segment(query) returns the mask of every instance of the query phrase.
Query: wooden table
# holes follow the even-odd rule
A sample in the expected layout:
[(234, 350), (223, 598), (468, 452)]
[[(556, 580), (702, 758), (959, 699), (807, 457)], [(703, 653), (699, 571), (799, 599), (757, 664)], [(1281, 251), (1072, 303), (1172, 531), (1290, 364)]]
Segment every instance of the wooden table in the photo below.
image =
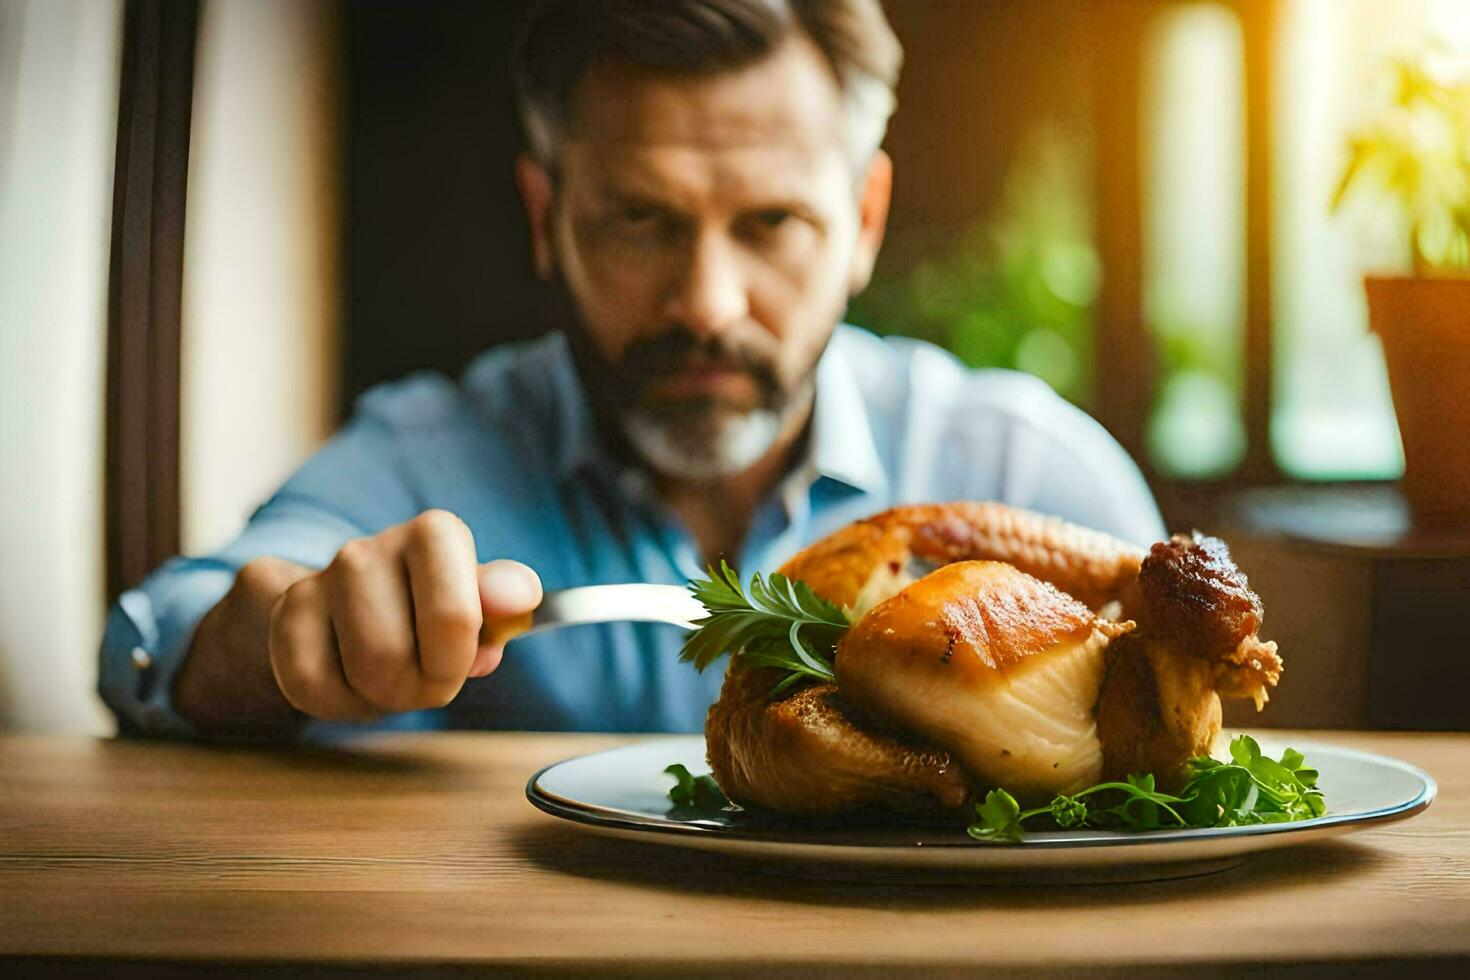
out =
[(899, 885), (798, 877), (712, 855), (594, 837), (532, 809), (522, 794), (528, 775), (546, 763), (627, 740), (608, 736), (465, 734), (377, 736), (334, 750), (270, 750), (48, 737), (0, 738), (0, 973), (104, 971), (110, 976), (180, 976), (213, 963), (212, 976), (278, 967), (272, 976), (305, 974), (313, 964), (343, 972), (390, 967), (396, 976), (555, 970), (682, 975), (761, 969), (802, 975), (974, 972), (1002, 976), (1047, 970), (1156, 976), (1192, 963), (1192, 974), (1228, 972), (1250, 963), (1329, 977), (1350, 963), (1388, 969), (1397, 957), (1418, 957), (1417, 975), (1462, 973), (1470, 954), (1470, 735), (1314, 733), (1311, 737), (1392, 754), (1425, 767), (1440, 781), (1441, 796), (1425, 815), (1351, 837), (1264, 854), (1236, 870), (1190, 879), (1137, 885), (1047, 886)]

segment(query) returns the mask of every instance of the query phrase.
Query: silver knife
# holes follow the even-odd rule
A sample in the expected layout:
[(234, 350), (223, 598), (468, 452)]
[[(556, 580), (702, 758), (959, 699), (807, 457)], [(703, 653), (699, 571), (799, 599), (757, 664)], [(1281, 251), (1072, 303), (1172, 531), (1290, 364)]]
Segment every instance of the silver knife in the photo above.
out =
[(515, 637), (573, 625), (622, 621), (669, 623), (687, 629), (698, 628), (691, 622), (707, 615), (706, 608), (683, 586), (634, 583), (576, 587), (546, 592), (540, 605), (529, 614), (486, 622), (481, 642), (503, 643)]

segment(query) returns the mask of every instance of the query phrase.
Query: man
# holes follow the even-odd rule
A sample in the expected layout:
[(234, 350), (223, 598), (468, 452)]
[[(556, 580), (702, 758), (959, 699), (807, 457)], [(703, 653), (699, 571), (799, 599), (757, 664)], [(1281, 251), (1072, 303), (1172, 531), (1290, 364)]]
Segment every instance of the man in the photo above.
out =
[(848, 299), (866, 285), (884, 234), (892, 165), (880, 148), (902, 54), (875, 0), (551, 0), (535, 10), (514, 65), (528, 146), (517, 167), (538, 273), (564, 287), (576, 316), (559, 334), (481, 356), (458, 383), (421, 375), (368, 392), (347, 426), (255, 514), (240, 537), (216, 556), (172, 561), (117, 604), (103, 642), (101, 691), (128, 730), (233, 736), (294, 735), (339, 722), (537, 729), (698, 730), (721, 679), (675, 661), (682, 632), (669, 626), (613, 624), (515, 640), (508, 651), (480, 641), (483, 620), (532, 610), (545, 588), (618, 581), (682, 582), (722, 556), (748, 576), (851, 520), (900, 502), (976, 498), (1033, 507), (1146, 544), (1163, 533), (1157, 510), (1135, 466), (1101, 428), (1033, 379), (1008, 372), (969, 372), (937, 348), (837, 326)]

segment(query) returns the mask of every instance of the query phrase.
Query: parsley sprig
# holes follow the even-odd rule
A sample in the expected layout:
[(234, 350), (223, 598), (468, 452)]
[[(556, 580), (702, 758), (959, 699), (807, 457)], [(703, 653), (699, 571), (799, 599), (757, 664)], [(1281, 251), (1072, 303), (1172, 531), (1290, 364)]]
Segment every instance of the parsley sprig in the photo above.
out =
[(1305, 820), (1325, 813), (1325, 797), (1317, 787), (1318, 771), (1306, 767), (1302, 754), (1288, 747), (1278, 761), (1264, 755), (1255, 739), (1242, 734), (1230, 742), (1230, 763), (1201, 756), (1190, 761), (1191, 777), (1177, 796), (1156, 791), (1154, 775), (1131, 775), (1123, 782), (1104, 782), (1073, 795), (1058, 795), (1047, 806), (1024, 810), (1005, 789), (990, 790), (984, 803), (976, 806), (978, 821), (967, 828), (971, 837), (988, 842), (1020, 842), (1023, 837), (1023, 822), (1047, 818), (1056, 828), (1069, 829), (1086, 827), (1146, 831), (1172, 827), (1193, 828), (1235, 826)]
[(756, 573), (751, 579), (748, 596), (736, 571), (723, 560), (719, 569), (707, 568), (709, 578), (692, 580), (689, 589), (709, 613), (694, 623), (699, 628), (688, 637), (680, 651), (680, 661), (691, 662), (701, 671), (728, 652), (744, 665), (776, 668), (787, 672), (771, 692), (775, 696), (804, 679), (834, 680), (833, 655), (837, 641), (850, 625), (844, 610), (821, 598), (806, 584), (774, 572), (767, 579)]
[(668, 790), (668, 796), (677, 809), (706, 812), (719, 812), (731, 804), (710, 773), (695, 777), (683, 764), (675, 763), (666, 767), (664, 772), (675, 777), (675, 785)]

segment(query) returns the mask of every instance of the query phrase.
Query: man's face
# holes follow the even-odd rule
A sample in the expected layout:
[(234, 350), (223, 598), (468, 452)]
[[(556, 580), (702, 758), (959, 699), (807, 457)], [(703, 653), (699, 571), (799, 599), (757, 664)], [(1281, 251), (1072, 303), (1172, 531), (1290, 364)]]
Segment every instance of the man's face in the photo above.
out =
[(865, 283), (883, 226), (864, 206), (872, 181), (856, 174), (846, 146), (840, 91), (816, 47), (795, 36), (766, 58), (746, 68), (703, 76), (656, 74), (617, 62), (597, 62), (580, 84), (541, 234), (578, 311), (583, 372), (596, 408), (611, 411), (636, 450), (657, 469), (678, 477), (711, 477), (741, 470), (763, 454), (809, 403), (812, 372), (853, 289)]

